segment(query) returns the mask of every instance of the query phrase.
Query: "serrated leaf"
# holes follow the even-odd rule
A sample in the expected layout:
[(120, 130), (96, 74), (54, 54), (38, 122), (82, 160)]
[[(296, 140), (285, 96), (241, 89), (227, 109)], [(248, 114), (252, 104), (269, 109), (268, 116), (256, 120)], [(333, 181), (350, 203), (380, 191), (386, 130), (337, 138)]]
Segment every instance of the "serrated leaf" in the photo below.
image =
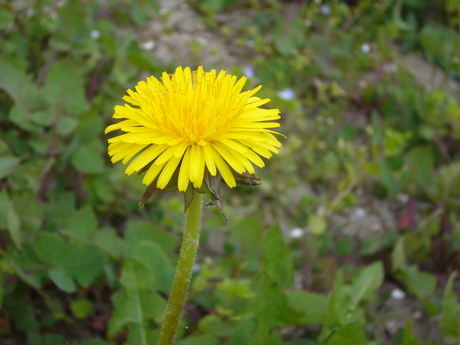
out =
[(14, 246), (8, 246), (8, 257), (10, 261), (10, 264), (16, 273), (23, 281), (32, 286), (36, 288), (40, 288), (42, 279), (46, 273), (43, 271), (43, 267), (35, 253), (34, 249), (30, 243), (24, 243), (21, 250)]
[(153, 273), (156, 280), (155, 288), (163, 292), (169, 292), (171, 289), (174, 277), (174, 268), (172, 265), (170, 260), (159, 245), (153, 242), (148, 242), (147, 241), (139, 243), (136, 251), (133, 256), (136, 259), (144, 264)]
[(161, 320), (167, 303), (157, 294), (149, 291), (134, 291), (128, 294), (129, 293), (123, 291), (119, 293), (115, 302), (115, 309), (110, 320), (108, 334), (112, 336), (129, 325), (135, 326), (138, 325), (144, 325), (149, 319), (153, 319), (157, 321)]
[(251, 334), (252, 334), (255, 327), (255, 321), (252, 319), (248, 320), (246, 320), (239, 323), (236, 327), (228, 343), (228, 345), (245, 345), (249, 344), (251, 338)]
[(56, 234), (48, 233), (43, 232), (38, 234), (33, 245), (35, 252), (40, 260), (47, 264), (52, 265), (57, 265), (61, 264), (68, 254), (68, 249), (63, 239)]
[(142, 263), (132, 259), (128, 259), (124, 261), (122, 269), (120, 278), (120, 282), (125, 289), (130, 293), (130, 291), (143, 290), (150, 290), (154, 288), (156, 284), (156, 278), (148, 267)]
[(125, 244), (124, 257), (134, 257), (136, 251), (141, 242), (148, 241), (158, 244), (166, 253), (170, 253), (177, 247), (178, 239), (177, 237), (147, 222), (137, 221), (130, 221), (127, 226)]
[(25, 196), (19, 199), (15, 199), (15, 209), (20, 210), (21, 235), (23, 243), (24, 242), (34, 238), (37, 232), (41, 227), (43, 223), (44, 217), (44, 207), (43, 203), (39, 202), (35, 197), (36, 196)]
[(64, 270), (60, 269), (53, 269), (48, 272), (49, 274), (50, 279), (55, 283), (58, 288), (66, 292), (71, 293), (75, 292), (77, 288), (77, 287), (74, 281), (70, 275)]
[(256, 326), (254, 332), (251, 337), (251, 340), (249, 344), (253, 345), (262, 344), (276, 344), (277, 342), (272, 338), (274, 329), (274, 327), (280, 324), (285, 318), (287, 311), (287, 298), (283, 292), (276, 287), (275, 283), (271, 281), (271, 279), (264, 278), (253, 307), (253, 312), (256, 322)]
[(94, 239), (94, 244), (102, 250), (108, 255), (114, 258), (119, 259), (122, 255), (124, 242), (122, 240), (115, 232), (112, 228), (105, 228), (96, 232)]
[(79, 69), (76, 65), (69, 60), (60, 60), (53, 64), (48, 73), (47, 76), (44, 89), (49, 102), (59, 109), (63, 109), (66, 114), (73, 115), (77, 115), (83, 112), (89, 108), (84, 92), (84, 79), (81, 77)]
[[(29, 122), (31, 117), (31, 111), (41, 109), (45, 109), (47, 104), (37, 87), (25, 73), (19, 70), (6, 59), (2, 56), (0, 56), (0, 89), (4, 90), (14, 101), (20, 113), (22, 113), (26, 122)], [(21, 126), (26, 125), (25, 123), (16, 123)]]
[(279, 227), (275, 226), (264, 236), (264, 270), (274, 283), (281, 287), (289, 288), (292, 284), (294, 275), (293, 269), (293, 265), (290, 253)]
[(71, 161), (74, 167), (79, 171), (83, 173), (94, 174), (98, 174), (104, 172), (104, 162), (99, 149), (99, 143), (95, 141), (89, 143), (83, 144), (79, 146), (72, 156)]
[(96, 233), (98, 225), (96, 216), (91, 206), (87, 205), (82, 208), (75, 213), (69, 221), (68, 224), (64, 230), (66, 234), (78, 238), (84, 239), (88, 239), (92, 237)]
[(143, 325), (135, 325), (130, 328), (127, 344), (144, 344), (142, 343), (149, 344), (157, 344), (160, 332), (160, 329), (152, 329)]
[(351, 345), (349, 344), (358, 345), (367, 345), (365, 334), (363, 327), (358, 321), (345, 325), (332, 334), (327, 343), (327, 345)]
[(83, 287), (88, 287), (103, 270), (105, 259), (102, 253), (96, 248), (92, 246), (84, 244), (73, 244), (70, 248), (70, 254), (65, 270)]
[(37, 255), (42, 261), (50, 266), (50, 275), (58, 286), (62, 286), (65, 291), (75, 290), (71, 283), (69, 283), (69, 279), (73, 279), (83, 287), (88, 287), (102, 271), (105, 261), (103, 254), (96, 248), (87, 244), (72, 243), (66, 244), (62, 238), (54, 234), (48, 233), (39, 233), (34, 243), (34, 249)]

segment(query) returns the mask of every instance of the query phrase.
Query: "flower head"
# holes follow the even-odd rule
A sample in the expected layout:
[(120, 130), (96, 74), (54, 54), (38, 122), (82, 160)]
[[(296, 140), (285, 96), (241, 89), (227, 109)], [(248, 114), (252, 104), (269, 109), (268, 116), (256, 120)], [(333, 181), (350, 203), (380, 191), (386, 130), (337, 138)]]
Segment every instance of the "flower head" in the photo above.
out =
[(185, 192), (191, 186), (198, 190), (210, 178), (221, 177), (229, 187), (236, 187), (239, 175), (254, 174), (254, 165), (264, 167), (264, 162), (260, 156), (269, 159), (281, 145), (274, 135), (278, 133), (268, 129), (280, 126), (274, 121), (280, 118), (278, 109), (263, 109), (259, 107), (270, 101), (253, 96), (262, 86), (245, 92), (241, 91), (246, 81), (245, 76), (240, 79), (223, 71), (216, 75), (216, 71), (205, 72), (201, 66), (193, 72), (188, 68), (178, 67), (173, 75), (163, 73), (160, 81), (153, 76), (137, 84), (135, 91), (129, 90), (123, 99), (130, 104), (115, 107), (114, 117), (123, 120), (106, 128), (106, 133), (118, 130), (126, 132), (110, 139), (108, 151), (113, 163), (120, 161), (127, 165), (126, 174), (146, 172), (142, 183), (162, 190), (173, 183), (179, 191)]

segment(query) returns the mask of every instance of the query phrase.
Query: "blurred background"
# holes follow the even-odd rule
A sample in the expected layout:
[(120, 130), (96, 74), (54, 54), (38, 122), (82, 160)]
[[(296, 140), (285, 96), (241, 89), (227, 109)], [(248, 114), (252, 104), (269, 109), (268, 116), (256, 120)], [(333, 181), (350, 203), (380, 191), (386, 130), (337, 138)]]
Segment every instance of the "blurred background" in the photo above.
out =
[(213, 207), (205, 208), (199, 254), (178, 340), (178, 345), (316, 345), (379, 345), (458, 344), (460, 340), (459, 278), (455, 275), (460, 266), (460, 35), (460, 2), (456, 0), (337, 0), (333, 1), (229, 0), (160, 1), (2, 0), (0, 10), (0, 344), (62, 345), (154, 344), (173, 277), (183, 224), (183, 200), (180, 194), (156, 193), (141, 211), (137, 205), (145, 187), (138, 176), (125, 176), (123, 164), (110, 164), (104, 127), (112, 123), (113, 106), (123, 104), (122, 96), (140, 80), (174, 70), (178, 65), (221, 70), (248, 78), (246, 89), (262, 84), (260, 97), (272, 99), (268, 106), (281, 109), (281, 132), (287, 136), (279, 153), (258, 173), (263, 183), (257, 187), (221, 188), (228, 221)]

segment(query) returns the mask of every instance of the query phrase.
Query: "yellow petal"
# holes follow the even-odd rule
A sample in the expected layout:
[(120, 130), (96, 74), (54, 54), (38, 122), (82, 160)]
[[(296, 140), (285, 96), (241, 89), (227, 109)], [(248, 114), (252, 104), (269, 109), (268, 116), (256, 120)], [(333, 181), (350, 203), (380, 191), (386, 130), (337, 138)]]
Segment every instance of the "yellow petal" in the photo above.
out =
[(157, 187), (161, 189), (165, 188), (175, 171), (181, 159), (176, 157), (172, 157), (172, 158), (168, 160), (161, 173), (158, 179), (157, 183)]

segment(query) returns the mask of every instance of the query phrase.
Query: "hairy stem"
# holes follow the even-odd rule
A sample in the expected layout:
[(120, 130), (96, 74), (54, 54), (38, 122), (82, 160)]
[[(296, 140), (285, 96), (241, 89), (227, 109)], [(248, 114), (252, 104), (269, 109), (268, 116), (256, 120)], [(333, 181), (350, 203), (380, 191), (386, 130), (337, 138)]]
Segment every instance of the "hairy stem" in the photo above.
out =
[(185, 230), (183, 236), (183, 240), (172, 289), (165, 313), (164, 320), (162, 325), (159, 339), (157, 345), (172, 345), (174, 341), (189, 287), (198, 246), (199, 242), (201, 216), (202, 194), (198, 193), (194, 193), (193, 199), (187, 211)]

